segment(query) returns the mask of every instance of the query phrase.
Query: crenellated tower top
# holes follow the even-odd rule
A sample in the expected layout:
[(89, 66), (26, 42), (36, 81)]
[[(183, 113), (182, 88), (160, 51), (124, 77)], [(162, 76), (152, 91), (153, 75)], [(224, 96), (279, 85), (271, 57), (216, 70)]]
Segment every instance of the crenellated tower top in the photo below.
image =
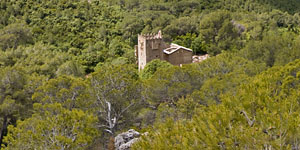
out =
[(163, 39), (161, 30), (159, 30), (158, 33), (139, 34), (138, 37), (138, 45), (135, 45), (135, 55), (137, 59), (137, 63), (140, 71), (141, 70), (145, 68), (146, 64), (155, 59), (158, 59), (167, 61), (174, 65), (178, 65), (179, 66), (183, 64), (187, 64), (192, 63), (192, 50), (176, 44), (171, 44), (165, 43)]
[(159, 32), (156, 34), (152, 33), (144, 34), (139, 35), (139, 37), (142, 37), (146, 39), (147, 40), (158, 39), (162, 39), (162, 34), (160, 29)]

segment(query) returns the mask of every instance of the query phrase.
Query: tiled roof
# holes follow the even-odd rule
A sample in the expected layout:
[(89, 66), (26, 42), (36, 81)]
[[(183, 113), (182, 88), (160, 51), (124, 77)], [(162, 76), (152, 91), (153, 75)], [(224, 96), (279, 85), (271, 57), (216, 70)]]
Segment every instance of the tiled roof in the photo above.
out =
[(169, 48), (163, 50), (163, 52), (167, 54), (171, 54), (175, 52), (180, 49), (183, 49), (187, 51), (191, 51), (192, 53), (192, 50), (188, 48), (182, 46), (172, 43), (171, 44)]

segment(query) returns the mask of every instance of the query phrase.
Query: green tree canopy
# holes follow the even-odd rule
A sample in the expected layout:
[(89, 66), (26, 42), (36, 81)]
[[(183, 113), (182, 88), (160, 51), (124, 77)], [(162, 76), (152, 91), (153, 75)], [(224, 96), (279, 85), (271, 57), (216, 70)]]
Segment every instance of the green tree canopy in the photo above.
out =
[(205, 43), (207, 49), (206, 50), (208, 54), (215, 55), (221, 53), (222, 50), (229, 50), (232, 48), (237, 48), (238, 46), (238, 38), (239, 36), (238, 29), (234, 26), (232, 18), (230, 13), (226, 11), (217, 11), (211, 13), (204, 17), (200, 24), (200, 28), (199, 29), (200, 35)]
[(127, 126), (133, 121), (132, 116), (136, 113), (141, 101), (141, 95), (140, 97), (141, 89), (138, 81), (138, 77), (137, 70), (131, 65), (121, 65), (119, 66), (105, 66), (96, 72), (91, 75), (90, 82), (92, 90), (92, 94), (95, 99), (94, 110), (97, 115), (98, 119), (98, 124), (100, 128), (113, 135), (115, 134), (119, 127), (123, 126)]
[(60, 77), (53, 79), (50, 80), (44, 83), (44, 85), (37, 88), (35, 93), (33, 94), (32, 99), (36, 102), (44, 104), (50, 104), (59, 103), (65, 108), (70, 110), (75, 109), (80, 109), (86, 111), (90, 109), (91, 109), (92, 105), (94, 102), (92, 98), (88, 83), (82, 79), (69, 76), (60, 76)]
[(211, 105), (207, 107), (200, 107), (191, 121), (169, 121), (154, 128), (152, 132), (135, 145), (133, 149), (223, 149), (227, 148), (232, 149), (240, 148), (259, 149), (271, 148), (278, 149), (290, 149), (293, 147), (299, 147), (298, 138), (299, 138), (298, 125), (300, 120), (298, 116), (300, 109), (298, 106), (299, 88), (299, 75), (300, 61), (297, 60), (283, 67), (275, 67), (252, 78), (250, 83), (241, 85), (237, 91), (230, 92), (222, 96), (223, 103), (219, 105)]
[(28, 28), (26, 24), (22, 23), (14, 23), (16, 24), (11, 24), (0, 30), (0, 50), (5, 50), (9, 48), (16, 48), (20, 45), (28, 44), (32, 44), (33, 42), (32, 34), (30, 28)]
[(91, 144), (93, 140), (98, 134), (95, 124), (97, 120), (93, 115), (87, 114), (80, 110), (68, 110), (62, 107), (62, 105), (58, 103), (53, 104), (49, 104), (43, 105), (39, 104), (35, 104), (35, 112), (32, 117), (27, 119), (23, 121), (18, 121), (16, 127), (12, 126), (13, 125), (9, 126), (9, 133), (5, 138), (5, 142), (7, 145), (4, 149), (10, 150), (17, 149), (21, 150), (32, 149), (72, 149), (77, 150), (87, 148)]
[(167, 68), (172, 66), (171, 64), (166, 61), (162, 61), (158, 59), (155, 59), (151, 61), (152, 62), (147, 63), (145, 67), (140, 73), (141, 78), (144, 79), (148, 79), (152, 77), (156, 71), (162, 68)]

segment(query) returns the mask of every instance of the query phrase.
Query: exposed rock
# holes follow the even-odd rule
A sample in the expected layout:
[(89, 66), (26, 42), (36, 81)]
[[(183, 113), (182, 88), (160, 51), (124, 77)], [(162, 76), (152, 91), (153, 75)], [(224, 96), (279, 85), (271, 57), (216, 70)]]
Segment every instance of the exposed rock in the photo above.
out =
[(209, 58), (209, 55), (207, 54), (205, 55), (200, 55), (202, 56), (195, 55), (192, 57), (193, 63), (197, 63), (207, 59)]
[(246, 29), (247, 28), (243, 25), (236, 22), (237, 21), (232, 20), (231, 23), (235, 26), (238, 31), (239, 34), (243, 33)]
[(139, 137), (140, 137), (140, 133), (134, 130), (135, 129), (131, 129), (126, 132), (120, 134), (115, 137), (115, 150), (130, 150), (131, 145), (137, 141), (138, 141)]

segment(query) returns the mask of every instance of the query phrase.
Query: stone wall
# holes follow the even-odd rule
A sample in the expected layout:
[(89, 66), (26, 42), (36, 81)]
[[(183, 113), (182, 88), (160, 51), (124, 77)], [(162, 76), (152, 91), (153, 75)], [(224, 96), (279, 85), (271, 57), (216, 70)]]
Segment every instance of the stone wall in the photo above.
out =
[[(137, 62), (140, 70), (144, 69), (147, 63), (148, 63), (154, 59), (166, 60), (167, 61), (174, 65), (187, 64), (192, 63), (192, 50), (179, 46), (175, 44), (170, 45), (164, 42), (162, 36), (161, 31), (160, 31), (156, 34), (150, 34), (138, 35), (138, 45), (135, 46), (136, 53), (135, 54), (137, 58)], [(176, 45), (179, 49), (176, 51), (168, 54), (164, 53), (165, 48), (166, 49), (173, 45), (173, 46)]]
[(191, 51), (187, 51), (181, 48), (182, 49), (180, 49), (173, 53), (168, 55), (166, 53), (165, 55), (166, 61), (167, 61), (174, 65), (187, 64), (193, 63), (192, 62), (192, 55), (193, 55)]
[(154, 59), (159, 59), (163, 60), (163, 49), (164, 49), (169, 46), (164, 42), (160, 31), (159, 30), (158, 34), (150, 34), (138, 35), (138, 44), (136, 47), (137, 51), (136, 55), (138, 59), (139, 70), (142, 70), (148, 62), (152, 61)]

